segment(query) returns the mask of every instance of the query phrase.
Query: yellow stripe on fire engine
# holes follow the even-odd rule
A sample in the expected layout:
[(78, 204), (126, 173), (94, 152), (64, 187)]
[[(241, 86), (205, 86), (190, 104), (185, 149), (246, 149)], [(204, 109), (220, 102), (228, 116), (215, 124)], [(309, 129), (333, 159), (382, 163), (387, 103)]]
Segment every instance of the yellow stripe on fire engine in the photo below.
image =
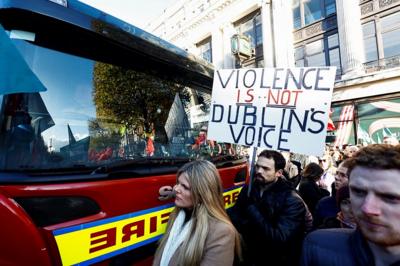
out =
[(238, 187), (228, 190), (223, 193), (223, 197), (226, 210), (227, 209), (231, 208), (235, 203), (240, 192), (242, 188), (241, 186), (239, 187)]
[[(169, 215), (173, 209), (173, 204), (169, 204), (158, 207), (115, 217), (61, 229), (53, 231), (63, 265), (89, 265), (106, 259), (158, 240), (166, 230)], [(233, 206), (242, 187), (237, 187), (224, 192), (224, 199), (225, 207), (229, 208)]]

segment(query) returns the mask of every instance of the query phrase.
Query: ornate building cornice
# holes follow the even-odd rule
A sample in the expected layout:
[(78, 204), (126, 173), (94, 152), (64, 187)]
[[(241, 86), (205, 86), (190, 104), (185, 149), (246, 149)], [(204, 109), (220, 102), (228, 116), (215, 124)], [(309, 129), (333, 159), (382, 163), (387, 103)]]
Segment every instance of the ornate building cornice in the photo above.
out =
[(361, 16), (363, 16), (374, 11), (374, 6), (373, 1), (371, 1), (362, 5), (361, 6)]
[(394, 3), (399, 2), (399, 0), (379, 0), (379, 6), (380, 8), (384, 8), (388, 6), (393, 4)]
[(296, 43), (321, 34), (325, 32), (333, 29), (337, 27), (336, 18), (336, 16), (331, 16), (329, 17), (302, 28), (298, 30), (293, 33), (294, 42)]
[(368, 0), (366, 1), (361, 1), (360, 4), (361, 14), (362, 18), (364, 18), (375, 14), (379, 12), (393, 7), (400, 4), (400, 0)]
[(172, 42), (174, 42), (181, 38), (183, 38), (188, 35), (188, 32), (194, 30), (198, 27), (202, 25), (202, 24), (214, 19), (214, 18), (218, 16), (218, 14), (222, 12), (229, 6), (233, 3), (237, 1), (238, 0), (225, 0), (223, 1), (219, 1), (212, 6), (207, 10), (206, 11), (201, 13), (197, 16), (189, 19), (186, 26), (181, 28), (181, 30), (176, 32), (175, 34), (170, 34), (171, 37), (166, 37)]

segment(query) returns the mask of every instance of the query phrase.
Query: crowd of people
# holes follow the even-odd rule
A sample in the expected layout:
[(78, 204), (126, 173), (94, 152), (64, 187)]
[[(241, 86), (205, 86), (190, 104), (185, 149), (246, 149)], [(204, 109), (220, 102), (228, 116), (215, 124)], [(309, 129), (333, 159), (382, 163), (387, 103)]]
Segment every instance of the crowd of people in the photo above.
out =
[(265, 150), (259, 154), (255, 165), (254, 178), (252, 185), (245, 185), (241, 191), (235, 205), (226, 212), (222, 200), (222, 187), (217, 170), (213, 164), (204, 160), (198, 160), (188, 163), (178, 171), (176, 184), (174, 190), (176, 195), (175, 202), (176, 207), (170, 217), (166, 233), (160, 242), (153, 265), (325, 265), (400, 265), (400, 145), (393, 143), (387, 144), (375, 144), (360, 148), (355, 146), (350, 146), (341, 154), (334, 149), (327, 149), (324, 156), (317, 158), (300, 158), (293, 154), (283, 154), (277, 151)]

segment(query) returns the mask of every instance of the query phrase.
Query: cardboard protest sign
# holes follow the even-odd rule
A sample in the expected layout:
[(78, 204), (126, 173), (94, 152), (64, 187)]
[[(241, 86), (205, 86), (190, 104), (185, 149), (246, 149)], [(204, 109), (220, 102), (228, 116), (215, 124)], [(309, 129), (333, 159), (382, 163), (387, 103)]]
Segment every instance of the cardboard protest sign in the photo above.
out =
[(262, 147), (275, 150), (288, 151), (310, 155), (322, 155), (325, 143), (327, 124), (336, 72), (336, 67), (305, 67), (303, 68), (275, 68), (253, 69), (225, 69), (215, 71), (212, 95), (212, 102), (207, 138), (222, 142), (233, 143), (249, 146)]

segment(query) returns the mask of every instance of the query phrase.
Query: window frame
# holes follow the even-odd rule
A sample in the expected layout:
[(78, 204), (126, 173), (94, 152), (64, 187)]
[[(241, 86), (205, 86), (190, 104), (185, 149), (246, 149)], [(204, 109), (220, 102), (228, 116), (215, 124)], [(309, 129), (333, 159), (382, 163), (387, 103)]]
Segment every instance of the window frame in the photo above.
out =
[[(319, 1), (319, 7), (321, 11), (321, 17), (312, 21), (308, 23), (306, 23), (305, 10), (305, 5), (307, 0), (292, 0), (292, 8), (293, 26), (293, 30), (298, 30), (305, 27), (324, 19), (331, 16), (335, 15), (337, 10), (335, 2), (335, 12), (328, 14), (327, 15), (327, 11), (326, 7), (329, 0), (316, 0)], [(297, 28), (294, 23), (295, 21), (294, 10), (295, 12), (295, 3), (299, 3), (300, 20), (300, 24)], [(312, 1), (314, 0), (309, 0)]]
[(399, 31), (400, 33), (400, 19), (398, 23), (399, 24), (397, 24), (386, 29), (382, 28), (382, 19), (396, 14), (400, 17), (400, 9), (397, 9), (390, 13), (385, 12), (381, 13), (369, 18), (362, 21), (362, 27), (369, 23), (374, 23), (375, 27), (375, 36), (371, 35), (364, 35), (364, 31), (363, 34), (363, 41), (368, 38), (375, 37), (376, 46), (377, 54), (377, 59), (375, 60), (370, 61), (366, 61), (363, 63), (368, 63), (379, 62), (380, 60), (387, 59), (393, 57), (400, 57), (400, 45), (399, 48), (399, 53), (395, 55), (389, 57), (385, 56), (384, 49), (383, 34), (395, 31)]
[[(241, 25), (242, 25), (252, 20), (252, 33), (254, 37), (254, 48), (253, 46), (253, 42), (251, 42), (252, 47), (255, 51), (255, 55), (241, 63), (243, 67), (264, 67), (263, 41), (263, 37), (262, 28), (263, 26), (261, 16), (261, 11), (262, 10), (258, 9), (245, 16), (233, 23), (235, 30), (238, 34), (244, 34), (241, 30)], [(257, 26), (261, 27), (261, 35), (259, 40), (257, 37)], [(240, 64), (235, 59), (235, 67), (239, 67)], [(258, 17), (260, 18), (258, 23), (257, 18)]]
[[(198, 48), (199, 56), (208, 62), (211, 63), (213, 62), (212, 49), (212, 36), (209, 36), (196, 44), (196, 45), (197, 50)], [(204, 54), (207, 52), (209, 52), (210, 60), (206, 60), (208, 59), (204, 57)], [(208, 43), (209, 45), (209, 49), (207, 50), (203, 50), (203, 46), (204, 48)]]
[[(319, 53), (307, 54), (306, 47), (306, 46), (314, 42), (318, 41), (322, 41), (323, 45), (322, 53), (323, 52), (324, 53), (325, 65), (326, 66), (331, 66), (330, 50), (331, 51), (338, 49), (339, 53), (339, 60), (340, 66), (337, 70), (337, 75), (340, 75), (342, 72), (342, 64), (340, 56), (341, 53), (340, 48), (340, 42), (338, 32), (337, 30), (333, 30), (335, 31), (330, 31), (325, 33), (317, 38), (314, 38), (302, 43), (294, 47), (294, 56), (296, 67), (297, 65), (298, 67), (297, 62), (303, 60), (303, 65), (300, 67), (309, 67), (308, 62), (308, 57), (314, 55), (318, 54)], [(328, 41), (329, 37), (335, 35), (337, 35), (338, 40), (337, 44), (333, 46), (329, 46), (329, 42)], [(301, 49), (299, 48), (303, 49), (302, 56), (297, 58), (296, 54), (296, 50)]]
[[(379, 59), (379, 49), (377, 41), (377, 25), (375, 20), (372, 20), (368, 21), (363, 24), (362, 25), (363, 40), (364, 46), (364, 51), (366, 62), (364, 63), (373, 62)], [(375, 60), (368, 60), (367, 62), (367, 54), (365, 48), (365, 42), (367, 39), (371, 39), (375, 40), (376, 58)], [(364, 27), (371, 22), (375, 33), (366, 35), (364, 31)]]

